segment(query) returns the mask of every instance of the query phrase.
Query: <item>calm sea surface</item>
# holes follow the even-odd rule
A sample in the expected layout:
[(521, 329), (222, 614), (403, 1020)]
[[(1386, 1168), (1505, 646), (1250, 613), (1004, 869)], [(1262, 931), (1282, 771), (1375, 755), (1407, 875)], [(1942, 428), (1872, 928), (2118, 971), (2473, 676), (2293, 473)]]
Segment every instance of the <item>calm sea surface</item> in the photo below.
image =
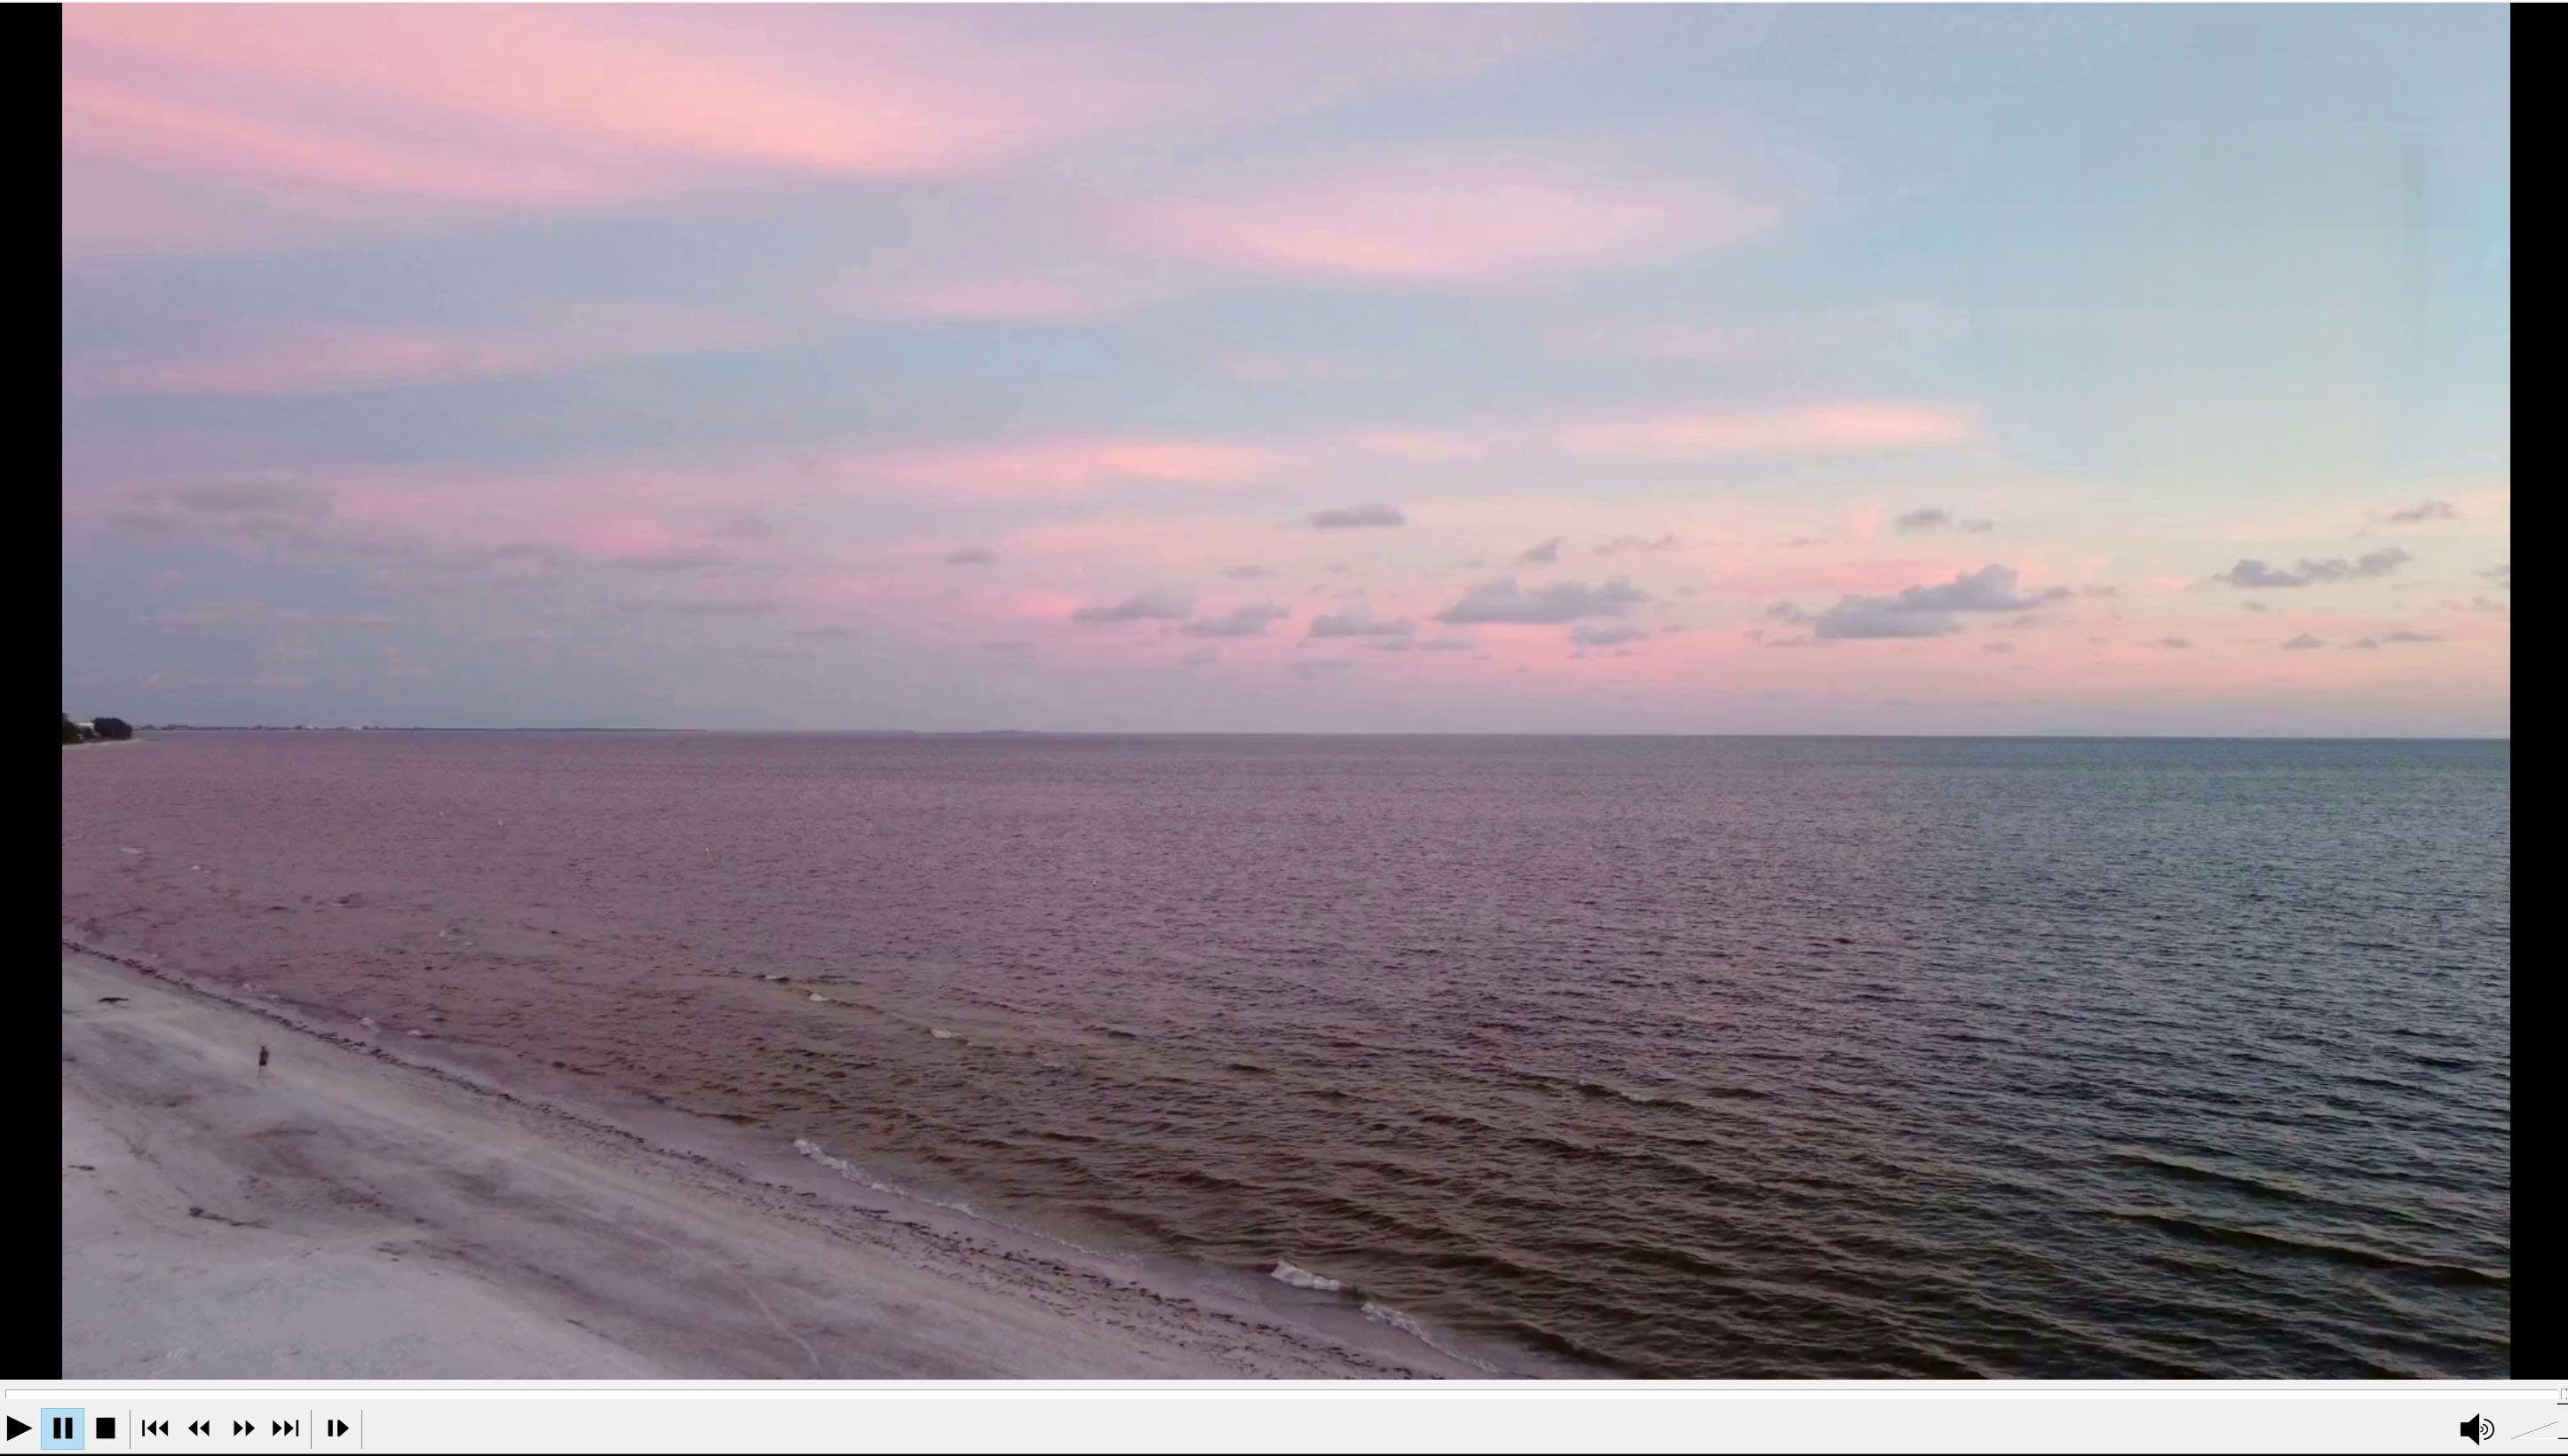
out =
[(2502, 1376), (2509, 1328), (2509, 744), (2476, 742), (185, 733), (63, 754), (63, 917), (76, 931), (328, 1011), (491, 1049), (758, 1131), (882, 1181), (1016, 1222), (1276, 1280), (1278, 1297), (1366, 1305), (1454, 1342), (1653, 1375)]

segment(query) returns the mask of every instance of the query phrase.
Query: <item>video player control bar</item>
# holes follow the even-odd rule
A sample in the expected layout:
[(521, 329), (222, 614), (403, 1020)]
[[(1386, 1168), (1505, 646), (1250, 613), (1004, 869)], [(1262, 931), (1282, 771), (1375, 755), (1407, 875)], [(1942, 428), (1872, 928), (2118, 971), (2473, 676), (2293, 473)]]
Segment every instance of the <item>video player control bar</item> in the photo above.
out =
[(364, 1449), (364, 1415), (358, 1407), (307, 1407), (287, 1412), (268, 1405), (248, 1408), (203, 1399), (184, 1406), (162, 1400), (108, 1409), (92, 1406), (42, 1406), (32, 1423), (12, 1412), (7, 1419), (7, 1438), (13, 1448), (23, 1436), (38, 1435), (35, 1449), (46, 1451), (356, 1451)]

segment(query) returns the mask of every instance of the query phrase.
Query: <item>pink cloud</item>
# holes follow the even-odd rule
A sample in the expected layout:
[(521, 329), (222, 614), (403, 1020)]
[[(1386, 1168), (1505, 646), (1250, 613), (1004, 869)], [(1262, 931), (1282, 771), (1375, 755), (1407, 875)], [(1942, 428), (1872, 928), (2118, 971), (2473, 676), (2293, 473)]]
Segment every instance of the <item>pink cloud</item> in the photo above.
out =
[(1045, 322), (1095, 318), (1118, 312), (1135, 301), (1130, 292), (1044, 275), (1003, 275), (841, 289), (831, 300), (856, 312), (893, 317), (998, 322)]
[(1143, 205), (1126, 223), (1135, 243), (1144, 249), (1233, 270), (1317, 279), (1444, 285), (1474, 284), (1622, 264), (1691, 246), (1737, 238), (1771, 224), (1770, 210), (1730, 199), (1694, 184), (1671, 181), (1639, 183), (1593, 179), (1574, 169), (1474, 162), (1455, 165), (1408, 165), (1345, 178), (1297, 182), (1222, 196), (1192, 196)]
[[(559, 206), (641, 195), (748, 171), (904, 176), (966, 172), (1132, 122), (1161, 109), (1193, 83), (1106, 57), (1035, 51), (998, 35), (958, 36), (945, 17), (856, 10), (373, 5), (319, 7), (81, 7), (63, 14), (64, 154), (71, 167), (131, 167), (166, 177), (217, 178), (355, 215), (456, 204)], [(96, 222), (72, 216), (67, 235), (95, 235)]]
[(1684, 457), (1739, 453), (1822, 453), (1967, 443), (1977, 437), (1976, 427), (1966, 414), (1949, 408), (1898, 404), (1845, 404), (1747, 414), (1684, 412), (1586, 422), (1567, 428), (1559, 437), (1565, 448), (1582, 453)]
[(1491, 453), (1496, 446), (1492, 440), (1459, 432), (1426, 430), (1359, 431), (1348, 437), (1349, 442), (1367, 451), (1413, 460), (1444, 460), (1482, 458)]
[(825, 465), (823, 470), (944, 493), (997, 498), (1079, 495), (1108, 484), (1127, 482), (1230, 485), (1256, 478), (1268, 464), (1264, 450), (1218, 441), (1106, 437), (1048, 439), (1008, 445), (942, 445), (867, 456), (842, 457)]
[(66, 151), (140, 162), (155, 168), (236, 180), (289, 182), (300, 186), (350, 190), (397, 190), (443, 201), (539, 203), (591, 202), (610, 194), (597, 178), (548, 166), (541, 159), (478, 155), (430, 143), (400, 142), (281, 122), (105, 85), (74, 82), (67, 77), (62, 98)]
[(447, 379), (546, 374), (639, 358), (754, 348), (777, 339), (780, 331), (754, 321), (687, 310), (620, 306), (566, 311), (544, 324), (486, 331), (406, 331), (316, 327), (220, 340), (194, 351), (154, 359), (77, 360), (65, 370), (65, 392), (77, 395), (169, 395), (207, 397), (294, 397)]

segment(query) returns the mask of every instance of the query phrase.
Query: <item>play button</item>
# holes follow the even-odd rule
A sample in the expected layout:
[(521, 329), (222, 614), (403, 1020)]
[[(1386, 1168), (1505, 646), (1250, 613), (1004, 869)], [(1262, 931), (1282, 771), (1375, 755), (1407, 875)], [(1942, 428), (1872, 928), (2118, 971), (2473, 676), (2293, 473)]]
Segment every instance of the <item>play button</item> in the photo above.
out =
[(33, 1428), (27, 1423), (11, 1415), (7, 1420), (7, 1435), (9, 1439), (14, 1439), (26, 1433)]

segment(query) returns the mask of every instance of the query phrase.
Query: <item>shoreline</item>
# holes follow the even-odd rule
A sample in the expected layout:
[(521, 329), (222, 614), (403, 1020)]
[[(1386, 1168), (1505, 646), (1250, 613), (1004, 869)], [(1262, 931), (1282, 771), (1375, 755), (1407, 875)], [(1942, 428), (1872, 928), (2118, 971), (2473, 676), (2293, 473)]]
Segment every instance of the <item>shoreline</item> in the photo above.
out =
[[(1282, 1310), (1260, 1298), (965, 1217), (811, 1171), (819, 1165), (787, 1148), (769, 1166), (688, 1149), (169, 975), (66, 941), (62, 965), (63, 1365), (68, 1378), (1486, 1378), (1490, 1372), (1391, 1325), (1341, 1309)], [(275, 1052), (266, 1078), (254, 1064), (261, 1043)]]

